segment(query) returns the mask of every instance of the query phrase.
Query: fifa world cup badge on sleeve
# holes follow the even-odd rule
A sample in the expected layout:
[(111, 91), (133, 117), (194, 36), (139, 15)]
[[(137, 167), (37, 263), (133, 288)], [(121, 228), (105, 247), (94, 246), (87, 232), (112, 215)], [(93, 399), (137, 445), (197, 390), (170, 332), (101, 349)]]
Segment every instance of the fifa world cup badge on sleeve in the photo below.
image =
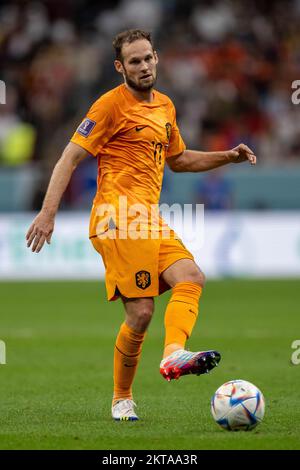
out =
[(86, 118), (80, 125), (77, 130), (78, 133), (85, 137), (89, 136), (96, 124), (96, 122), (88, 118)]

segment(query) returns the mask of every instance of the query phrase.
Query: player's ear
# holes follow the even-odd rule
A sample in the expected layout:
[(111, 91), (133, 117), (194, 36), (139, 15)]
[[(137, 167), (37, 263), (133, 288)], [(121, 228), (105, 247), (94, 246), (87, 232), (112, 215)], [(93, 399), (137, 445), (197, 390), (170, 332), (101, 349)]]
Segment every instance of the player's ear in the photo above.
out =
[(122, 62), (120, 60), (116, 60), (115, 59), (114, 64), (116, 71), (122, 74), (124, 73), (124, 70)]
[(156, 65), (157, 64), (159, 60), (158, 61), (158, 56), (156, 51), (154, 49), (153, 53), (154, 51), (154, 57)]

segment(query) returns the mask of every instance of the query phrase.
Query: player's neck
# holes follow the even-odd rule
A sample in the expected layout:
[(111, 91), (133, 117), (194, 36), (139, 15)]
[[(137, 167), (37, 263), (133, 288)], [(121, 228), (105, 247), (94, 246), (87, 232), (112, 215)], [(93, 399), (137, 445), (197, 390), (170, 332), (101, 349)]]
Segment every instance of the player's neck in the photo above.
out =
[(142, 92), (136, 90), (131, 87), (125, 82), (125, 85), (126, 87), (129, 91), (138, 101), (142, 101), (150, 103), (153, 101), (154, 97), (153, 90), (152, 88), (149, 90)]

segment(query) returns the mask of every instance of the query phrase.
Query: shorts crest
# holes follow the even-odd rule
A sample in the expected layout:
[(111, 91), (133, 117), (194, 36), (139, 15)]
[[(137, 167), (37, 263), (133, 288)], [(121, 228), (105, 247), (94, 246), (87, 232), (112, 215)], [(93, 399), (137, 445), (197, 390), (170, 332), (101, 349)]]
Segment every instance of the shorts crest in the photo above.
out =
[(145, 289), (151, 285), (151, 276), (149, 272), (147, 271), (141, 270), (135, 274), (136, 282), (137, 287), (138, 287), (144, 290)]

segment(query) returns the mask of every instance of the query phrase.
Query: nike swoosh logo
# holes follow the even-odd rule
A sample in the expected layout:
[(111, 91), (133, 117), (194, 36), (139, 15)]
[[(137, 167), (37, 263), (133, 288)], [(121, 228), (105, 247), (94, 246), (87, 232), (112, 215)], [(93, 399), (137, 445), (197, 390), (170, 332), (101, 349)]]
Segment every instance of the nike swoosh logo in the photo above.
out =
[(147, 127), (149, 126), (146, 125), (144, 126), (136, 126), (136, 128), (135, 128), (137, 132), (138, 132)]
[(125, 367), (133, 367), (137, 364), (130, 365), (124, 364)]

